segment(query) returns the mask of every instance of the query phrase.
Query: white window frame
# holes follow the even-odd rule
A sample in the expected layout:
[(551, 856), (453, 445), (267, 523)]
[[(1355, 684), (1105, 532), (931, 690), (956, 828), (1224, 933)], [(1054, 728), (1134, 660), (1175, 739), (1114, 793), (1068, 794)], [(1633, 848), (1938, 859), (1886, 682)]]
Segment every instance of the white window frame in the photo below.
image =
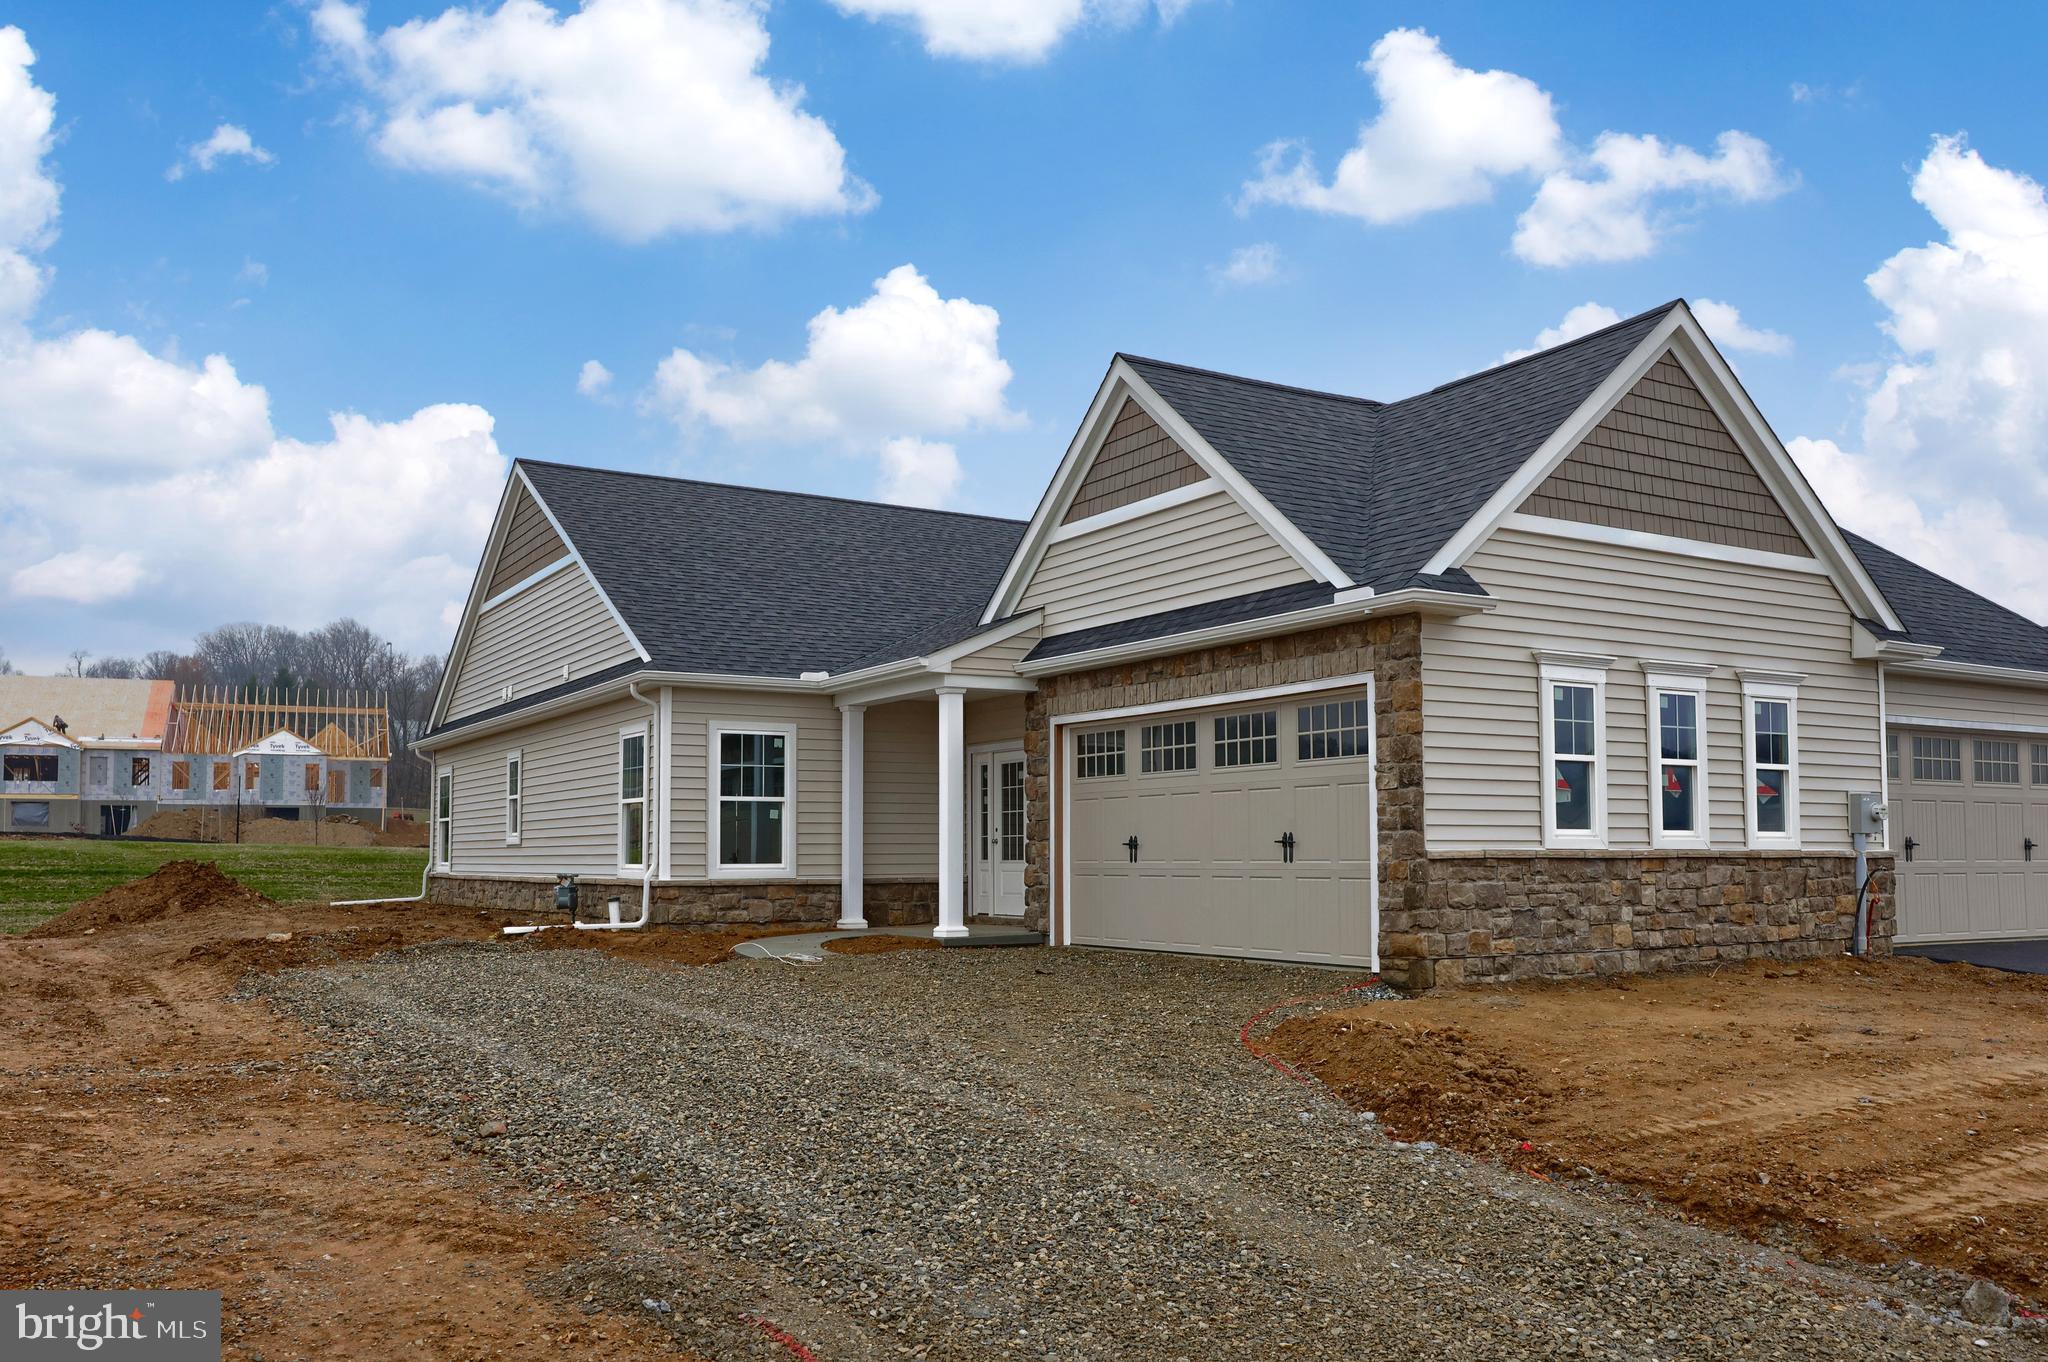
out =
[[(644, 721), (619, 726), (613, 768), (613, 786), (617, 815), (615, 833), (615, 851), (619, 873), (645, 875), (652, 850), (653, 829), (650, 816), (654, 806), (649, 794), (654, 772), (654, 745), (649, 724)], [(627, 740), (639, 738), (642, 744), (642, 778), (640, 795), (631, 798), (623, 795), (624, 749)], [(639, 805), (642, 831), (641, 861), (626, 860), (626, 808), (630, 805)]]
[(511, 846), (520, 845), (523, 833), (523, 752), (516, 748), (506, 752), (504, 765), (505, 775), (505, 844)]
[[(794, 878), (797, 853), (798, 782), (798, 730), (795, 724), (774, 721), (714, 720), (707, 725), (707, 789), (705, 858), (707, 878), (748, 880)], [(721, 862), (719, 841), (723, 796), (719, 787), (721, 738), (730, 734), (756, 734), (779, 735), (785, 739), (785, 791), (783, 797), (783, 857), (779, 863), (727, 866)]]
[[(1795, 849), (1801, 848), (1801, 812), (1804, 790), (1800, 756), (1799, 684), (1805, 679), (1803, 674), (1744, 671), (1742, 677), (1744, 775), (1743, 802), (1747, 846), (1752, 850)], [(1787, 765), (1783, 768), (1789, 788), (1787, 792), (1786, 828), (1783, 833), (1768, 833), (1759, 831), (1756, 804), (1756, 784), (1759, 768), (1755, 746), (1755, 703), (1760, 700), (1783, 701), (1787, 706)]]
[(445, 871), (452, 868), (452, 822), (453, 800), (452, 791), (453, 767), (442, 766), (436, 769), (432, 835), (435, 843), (438, 868)]
[[(1646, 690), (1648, 823), (1652, 845), (1658, 848), (1706, 848), (1712, 845), (1710, 782), (1708, 768), (1707, 678), (1713, 670), (1712, 665), (1647, 661), (1642, 664)], [(1691, 760), (1667, 760), (1661, 756), (1661, 698), (1665, 693), (1693, 696), (1696, 708), (1696, 758)], [(1665, 765), (1693, 766), (1694, 831), (1668, 831), (1662, 827), (1662, 778)]]
[[(1540, 766), (1538, 788), (1544, 848), (1606, 848), (1608, 844), (1608, 744), (1605, 726), (1607, 671), (1615, 659), (1594, 654), (1537, 652), (1539, 667)], [(1584, 758), (1570, 753), (1566, 759), (1589, 761), (1593, 767), (1589, 780), (1593, 796), (1592, 825), (1587, 831), (1557, 828), (1554, 789), (1556, 760), (1553, 687), (1559, 685), (1585, 686), (1593, 689), (1594, 753)]]

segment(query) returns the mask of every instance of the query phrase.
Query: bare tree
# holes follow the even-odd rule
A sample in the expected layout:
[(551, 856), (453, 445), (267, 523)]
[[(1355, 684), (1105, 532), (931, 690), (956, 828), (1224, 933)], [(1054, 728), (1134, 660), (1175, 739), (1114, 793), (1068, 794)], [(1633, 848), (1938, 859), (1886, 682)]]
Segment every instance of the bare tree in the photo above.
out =
[(145, 655), (138, 664), (137, 675), (146, 679), (170, 681), (179, 685), (198, 686), (212, 683), (215, 679), (207, 667), (197, 657), (168, 650), (155, 650)]
[(75, 677), (81, 677), (85, 675), (86, 660), (92, 656), (86, 649), (74, 649), (68, 654), (69, 660), (69, 669), (68, 674)]
[(4, 650), (0, 650), (0, 675), (15, 675), (15, 667), (7, 657)]
[(133, 659), (122, 657), (102, 657), (86, 665), (81, 674), (88, 678), (134, 679), (140, 675), (137, 663)]

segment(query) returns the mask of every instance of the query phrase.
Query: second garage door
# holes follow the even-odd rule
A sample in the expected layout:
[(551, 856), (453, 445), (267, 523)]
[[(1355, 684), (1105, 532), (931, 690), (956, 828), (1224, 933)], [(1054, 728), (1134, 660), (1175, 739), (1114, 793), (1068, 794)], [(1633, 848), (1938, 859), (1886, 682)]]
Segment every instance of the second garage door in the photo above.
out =
[(1079, 728), (1072, 733), (1069, 770), (1070, 941), (1085, 944), (1371, 966), (1374, 952), (1373, 763), (1370, 700), (1363, 689), (1289, 697), (1285, 701), (1195, 709)]
[(1898, 809), (1899, 940), (1904, 941), (1967, 941), (2048, 936), (2048, 743), (2033, 738), (1908, 731), (1889, 734), (1893, 803)]

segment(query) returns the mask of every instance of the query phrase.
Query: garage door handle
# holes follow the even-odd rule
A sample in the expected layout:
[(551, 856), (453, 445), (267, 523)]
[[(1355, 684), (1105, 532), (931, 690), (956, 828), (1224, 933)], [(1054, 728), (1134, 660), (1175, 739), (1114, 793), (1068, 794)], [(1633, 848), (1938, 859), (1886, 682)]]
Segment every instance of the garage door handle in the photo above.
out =
[(2024, 855), (2026, 860), (2031, 861), (2033, 852), (2038, 844), (2031, 837), (2024, 839)]
[(1130, 863), (1136, 863), (1138, 858), (1139, 839), (1133, 835), (1128, 838), (1124, 844), (1129, 854)]
[(1283, 863), (1292, 863), (1296, 841), (1293, 832), (1287, 831), (1281, 839), (1276, 839), (1276, 844), (1283, 848)]
[(1914, 853), (1918, 845), (1917, 840), (1909, 836), (1904, 841), (1903, 847), (1906, 862), (1912, 862), (1914, 858)]

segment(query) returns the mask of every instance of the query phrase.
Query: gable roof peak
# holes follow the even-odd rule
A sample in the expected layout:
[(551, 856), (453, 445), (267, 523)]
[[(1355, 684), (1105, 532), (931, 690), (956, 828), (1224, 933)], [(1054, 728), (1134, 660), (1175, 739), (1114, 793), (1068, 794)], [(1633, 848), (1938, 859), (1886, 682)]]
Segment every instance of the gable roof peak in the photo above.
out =
[(1195, 377), (1216, 379), (1303, 396), (1357, 404), (1369, 408), (1381, 408), (1387, 404), (1377, 399), (1289, 384), (1118, 351), (1114, 357), (1132, 365), (1165, 369)]
[(1505, 371), (1546, 359), (1568, 350), (1593, 344), (1613, 333), (1664, 316), (1676, 308), (1690, 308), (1685, 299), (1677, 298), (1660, 305), (1614, 322), (1595, 330), (1445, 382), (1403, 401), (1440, 394), (1466, 384), (1496, 376)]

